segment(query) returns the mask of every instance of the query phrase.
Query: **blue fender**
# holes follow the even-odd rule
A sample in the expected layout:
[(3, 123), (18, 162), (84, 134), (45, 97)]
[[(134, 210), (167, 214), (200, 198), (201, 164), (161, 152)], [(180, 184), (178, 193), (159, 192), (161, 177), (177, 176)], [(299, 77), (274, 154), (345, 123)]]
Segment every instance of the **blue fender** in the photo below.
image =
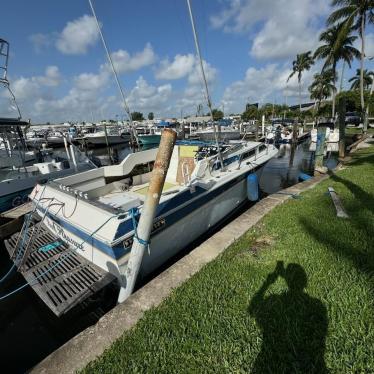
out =
[(257, 201), (259, 198), (259, 187), (257, 175), (254, 173), (247, 176), (247, 196), (248, 200), (253, 201)]

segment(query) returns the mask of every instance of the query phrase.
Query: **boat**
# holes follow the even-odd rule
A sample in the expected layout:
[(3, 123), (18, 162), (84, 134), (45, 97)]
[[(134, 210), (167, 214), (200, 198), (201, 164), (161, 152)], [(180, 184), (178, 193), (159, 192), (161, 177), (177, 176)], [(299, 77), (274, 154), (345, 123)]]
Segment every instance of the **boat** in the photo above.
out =
[(83, 145), (92, 146), (98, 146), (96, 147), (106, 146), (107, 144), (112, 145), (127, 143), (131, 140), (131, 134), (127, 131), (122, 131), (119, 129), (110, 128), (108, 127), (106, 135), (104, 130), (97, 131), (93, 133), (86, 133), (83, 137), (77, 138), (76, 136), (75, 141), (76, 141)]
[(311, 141), (309, 149), (311, 151), (316, 151), (317, 140), (318, 128), (319, 126), (323, 126), (326, 128), (325, 139), (325, 148), (324, 153), (331, 152), (338, 152), (339, 150), (339, 130), (338, 128), (334, 128), (334, 124), (329, 122), (330, 123), (321, 123), (317, 125), (317, 128), (312, 129), (311, 132)]
[(138, 135), (139, 142), (143, 145), (156, 145), (160, 143), (161, 135), (162, 134), (141, 134), (143, 135)]
[[(59, 241), (64, 242), (69, 248), (95, 265), (116, 277), (119, 287), (124, 286), (123, 277), (136, 231), (137, 222), (142, 210), (148, 188), (157, 148), (130, 154), (118, 165), (107, 166), (54, 180), (44, 185), (38, 184), (30, 194), (38, 219), (42, 221), (44, 229)], [(262, 167), (278, 152), (274, 146), (256, 142), (238, 142), (234, 144), (220, 146), (223, 159), (223, 170), (217, 156), (217, 150), (214, 145), (195, 145), (177, 144), (174, 148), (161, 198), (153, 224), (153, 228), (149, 245), (149, 254), (144, 258), (140, 272), (143, 277), (149, 274), (200, 236), (248, 201), (247, 188), (247, 177), (255, 174), (260, 175)], [(54, 205), (54, 200), (64, 205), (64, 212), (59, 205)]]
[[(4, 212), (17, 206), (28, 200), (28, 195), (37, 183), (44, 183), (51, 179), (94, 168), (95, 166), (79, 150), (72, 146), (66, 149), (66, 153), (52, 154), (50, 150), (41, 150), (33, 152), (28, 151), (22, 138), (21, 138), (16, 148), (12, 149), (7, 148), (0, 150), (0, 154), (5, 153), (0, 159), (0, 212)], [(21, 126), (28, 126), (28, 123), (15, 119), (6, 119), (2, 118), (0, 121), (0, 129), (3, 139), (7, 138), (6, 144), (10, 144), (9, 140), (14, 133), (22, 134)]]
[(288, 144), (292, 142), (292, 131), (289, 127), (278, 124), (273, 125), (269, 126), (266, 129), (266, 133), (265, 138), (267, 142), (277, 144), (275, 145), (284, 144)]
[(46, 147), (59, 148), (64, 146), (64, 134), (60, 131), (53, 131), (49, 130), (45, 131), (37, 131), (35, 130), (27, 133), (25, 141), (28, 147), (35, 148), (41, 148), (44, 143)]
[(0, 158), (0, 212), (4, 212), (21, 204), (28, 199), (28, 195), (36, 184), (42, 184), (51, 179), (68, 175), (78, 172), (95, 168), (95, 165), (78, 150), (73, 146), (68, 147), (66, 142), (66, 155), (51, 155), (50, 150), (29, 151), (24, 136), (24, 131), (30, 127), (30, 123), (21, 120), (22, 117), (14, 95), (11, 90), (9, 82), (7, 79), (7, 66), (9, 50), (9, 43), (0, 38), (0, 50), (5, 58), (5, 63), (0, 68), (4, 72), (0, 82), (10, 93), (14, 104), (18, 112), (18, 118), (0, 118), (0, 130), (2, 142), (0, 152), (0, 156), (7, 156)]
[[(220, 141), (240, 140), (240, 133), (239, 129), (235, 129), (231, 127), (221, 127), (221, 131), (218, 131)], [(193, 135), (196, 135), (202, 141), (214, 141), (215, 139), (214, 131), (212, 127), (203, 130), (199, 130), (193, 133)]]

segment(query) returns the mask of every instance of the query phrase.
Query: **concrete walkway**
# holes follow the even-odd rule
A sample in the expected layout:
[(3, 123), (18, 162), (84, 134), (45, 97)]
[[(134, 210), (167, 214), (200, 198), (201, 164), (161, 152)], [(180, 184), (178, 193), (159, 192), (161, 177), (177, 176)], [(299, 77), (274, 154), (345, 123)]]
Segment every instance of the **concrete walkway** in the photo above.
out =
[(260, 201), (207, 240), (135, 293), (123, 303), (117, 306), (100, 319), (96, 325), (88, 328), (73, 338), (46, 358), (30, 371), (33, 373), (73, 373), (83, 368), (91, 361), (100, 355), (117, 339), (126, 331), (131, 329), (142, 317), (145, 311), (157, 306), (170, 295), (173, 289), (179, 286), (200, 270), (204, 266), (218, 256), (237, 239), (262, 219), (270, 211), (290, 198), (292, 194), (298, 194), (313, 187), (329, 176), (324, 175), (312, 178), (307, 181), (297, 184), (278, 193), (269, 196)]

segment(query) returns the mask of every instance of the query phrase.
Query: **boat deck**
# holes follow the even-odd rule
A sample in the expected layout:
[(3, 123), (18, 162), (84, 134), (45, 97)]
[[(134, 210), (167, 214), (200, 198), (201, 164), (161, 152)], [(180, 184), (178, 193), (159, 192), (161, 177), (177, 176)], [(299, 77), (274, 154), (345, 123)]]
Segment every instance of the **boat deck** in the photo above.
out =
[[(113, 281), (115, 277), (87, 260), (77, 253), (65, 243), (51, 233), (41, 221), (31, 226), (26, 237), (27, 246), (24, 258), (19, 264), (19, 271), (37, 294), (54, 313), (59, 316), (65, 313), (75, 306)], [(11, 258), (15, 261), (15, 255), (19, 233), (18, 232), (5, 241), (5, 246)]]
[[(137, 207), (143, 204), (147, 193), (149, 188), (149, 182), (133, 186), (126, 191), (124, 191), (117, 189), (111, 191), (102, 196), (98, 197), (98, 201), (114, 208), (120, 208), (126, 210)], [(162, 192), (169, 192), (174, 191), (178, 193), (180, 186), (174, 183), (169, 182), (165, 182)]]

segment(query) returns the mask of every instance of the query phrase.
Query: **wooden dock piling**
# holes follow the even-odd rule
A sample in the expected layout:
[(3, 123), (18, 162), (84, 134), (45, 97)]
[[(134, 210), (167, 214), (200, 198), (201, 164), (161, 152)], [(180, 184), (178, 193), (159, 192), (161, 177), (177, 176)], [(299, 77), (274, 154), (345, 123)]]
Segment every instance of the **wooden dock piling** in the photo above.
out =
[(324, 153), (325, 147), (326, 133), (327, 127), (325, 126), (318, 126), (317, 133), (317, 139), (315, 155), (315, 161), (314, 172), (315, 174), (321, 172), (323, 169), (324, 171), (323, 164)]

